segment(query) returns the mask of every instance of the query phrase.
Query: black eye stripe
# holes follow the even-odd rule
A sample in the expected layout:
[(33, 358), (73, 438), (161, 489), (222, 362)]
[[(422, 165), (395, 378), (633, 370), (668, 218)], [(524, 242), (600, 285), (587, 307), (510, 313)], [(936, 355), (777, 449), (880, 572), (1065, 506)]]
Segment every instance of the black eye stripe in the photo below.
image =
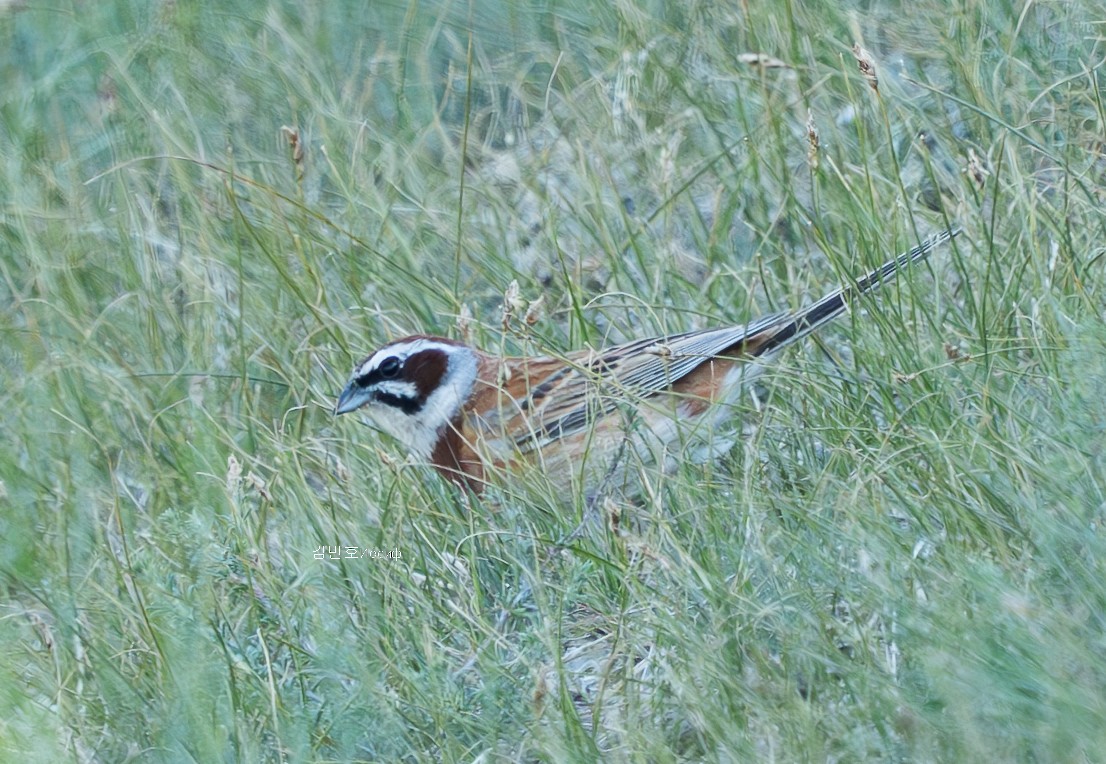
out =
[(404, 414), (411, 415), (418, 413), (424, 406), (425, 401), (420, 398), (414, 398), (381, 391), (377, 391), (374, 395), (375, 400), (381, 403), (401, 410)]
[(394, 355), (384, 355), (383, 359), (370, 364), (368, 360), (362, 363), (361, 369), (368, 369), (354, 377), (354, 384), (376, 403), (396, 409), (409, 416), (414, 416), (424, 409), (429, 399), (439, 387), (449, 368), (449, 359), (447, 354), (439, 348), (424, 348), (412, 353), (400, 351)]
[(356, 377), (356, 381), (357, 385), (363, 388), (367, 388), (383, 380), (395, 379), (399, 377), (404, 365), (397, 356), (389, 356), (381, 362), (373, 369)]

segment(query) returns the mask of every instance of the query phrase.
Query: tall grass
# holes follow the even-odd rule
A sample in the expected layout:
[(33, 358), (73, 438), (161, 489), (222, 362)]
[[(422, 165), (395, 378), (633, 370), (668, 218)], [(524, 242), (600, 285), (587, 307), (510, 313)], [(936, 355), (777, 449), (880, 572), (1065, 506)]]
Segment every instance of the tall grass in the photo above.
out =
[[(118, 0), (93, 4), (0, 3), (0, 579), (0, 750), (6, 760), (470, 761), (475, 760), (1104, 761), (1104, 426), (1106, 418), (1106, 334), (1103, 330), (1103, 114), (1095, 4), (912, 3), (818, 4), (466, 4), (144, 4)], [(549, 497), (540, 474), (520, 475), (493, 502), (462, 497), (371, 430), (329, 416), (334, 397), (355, 357), (412, 330), (448, 334), (505, 352), (550, 352), (753, 317), (804, 303), (954, 220), (966, 234), (773, 368), (760, 397), (734, 413), (744, 433), (727, 458), (662, 474), (645, 469), (642, 497), (611, 497), (580, 539), (561, 544), (585, 515), (582, 497)], [(536, 322), (502, 321), (503, 294), (515, 280), (524, 304), (543, 300)], [(854, 42), (872, 52), (878, 91), (858, 70)]]

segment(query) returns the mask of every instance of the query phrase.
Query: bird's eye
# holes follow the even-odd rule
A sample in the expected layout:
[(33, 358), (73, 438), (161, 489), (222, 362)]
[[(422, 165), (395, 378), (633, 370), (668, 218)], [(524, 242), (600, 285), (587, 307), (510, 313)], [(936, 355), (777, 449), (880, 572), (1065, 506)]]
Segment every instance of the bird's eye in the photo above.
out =
[(401, 366), (399, 359), (394, 356), (390, 356), (380, 363), (378, 367), (378, 372), (383, 379), (393, 379), (398, 376)]

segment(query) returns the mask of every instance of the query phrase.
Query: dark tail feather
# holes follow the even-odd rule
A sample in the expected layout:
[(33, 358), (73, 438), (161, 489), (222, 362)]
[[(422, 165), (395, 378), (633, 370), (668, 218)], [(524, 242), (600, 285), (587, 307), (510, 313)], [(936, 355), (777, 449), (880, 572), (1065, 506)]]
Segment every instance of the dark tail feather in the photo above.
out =
[(889, 261), (858, 280), (854, 284), (843, 287), (800, 311), (765, 343), (757, 349), (757, 355), (765, 355), (805, 336), (840, 314), (853, 299), (876, 288), (886, 281), (892, 280), (903, 268), (925, 259), (934, 248), (950, 240), (961, 232), (960, 226), (954, 226), (930, 237), (914, 248)]

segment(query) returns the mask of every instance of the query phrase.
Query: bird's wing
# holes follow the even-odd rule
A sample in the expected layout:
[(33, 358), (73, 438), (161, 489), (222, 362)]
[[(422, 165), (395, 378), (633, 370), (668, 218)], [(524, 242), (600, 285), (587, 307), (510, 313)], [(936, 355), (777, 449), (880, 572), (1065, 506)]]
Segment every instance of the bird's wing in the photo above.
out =
[(589, 351), (568, 357), (567, 364), (530, 390), (528, 397), (518, 402), (521, 416), (530, 425), (516, 439), (516, 446), (525, 450), (543, 447), (549, 443), (585, 429), (594, 421), (614, 411), (621, 403), (645, 399), (669, 389), (678, 381), (707, 361), (724, 355), (728, 358), (752, 357), (761, 353), (745, 353), (742, 346), (759, 335), (773, 332), (788, 324), (792, 317), (788, 314), (779, 314), (760, 319), (752, 324), (683, 333), (678, 335), (640, 340), (598, 351)]
[(512, 411), (502, 411), (494, 418), (499, 421), (511, 420), (509, 431), (522, 433), (515, 438), (515, 446), (527, 452), (586, 429), (591, 423), (614, 411), (621, 402), (646, 399), (666, 390), (707, 361), (716, 358), (744, 360), (767, 356), (798, 340), (842, 313), (852, 300), (893, 278), (901, 268), (925, 258), (933, 248), (954, 237), (960, 230), (949, 229), (930, 238), (849, 285), (796, 312), (772, 314), (749, 324), (688, 332), (670, 336), (639, 340), (598, 351), (584, 351), (559, 359), (516, 360), (514, 365), (535, 369), (545, 366), (552, 370), (543, 377), (523, 372), (519, 378), (540, 381), (510, 394)]

